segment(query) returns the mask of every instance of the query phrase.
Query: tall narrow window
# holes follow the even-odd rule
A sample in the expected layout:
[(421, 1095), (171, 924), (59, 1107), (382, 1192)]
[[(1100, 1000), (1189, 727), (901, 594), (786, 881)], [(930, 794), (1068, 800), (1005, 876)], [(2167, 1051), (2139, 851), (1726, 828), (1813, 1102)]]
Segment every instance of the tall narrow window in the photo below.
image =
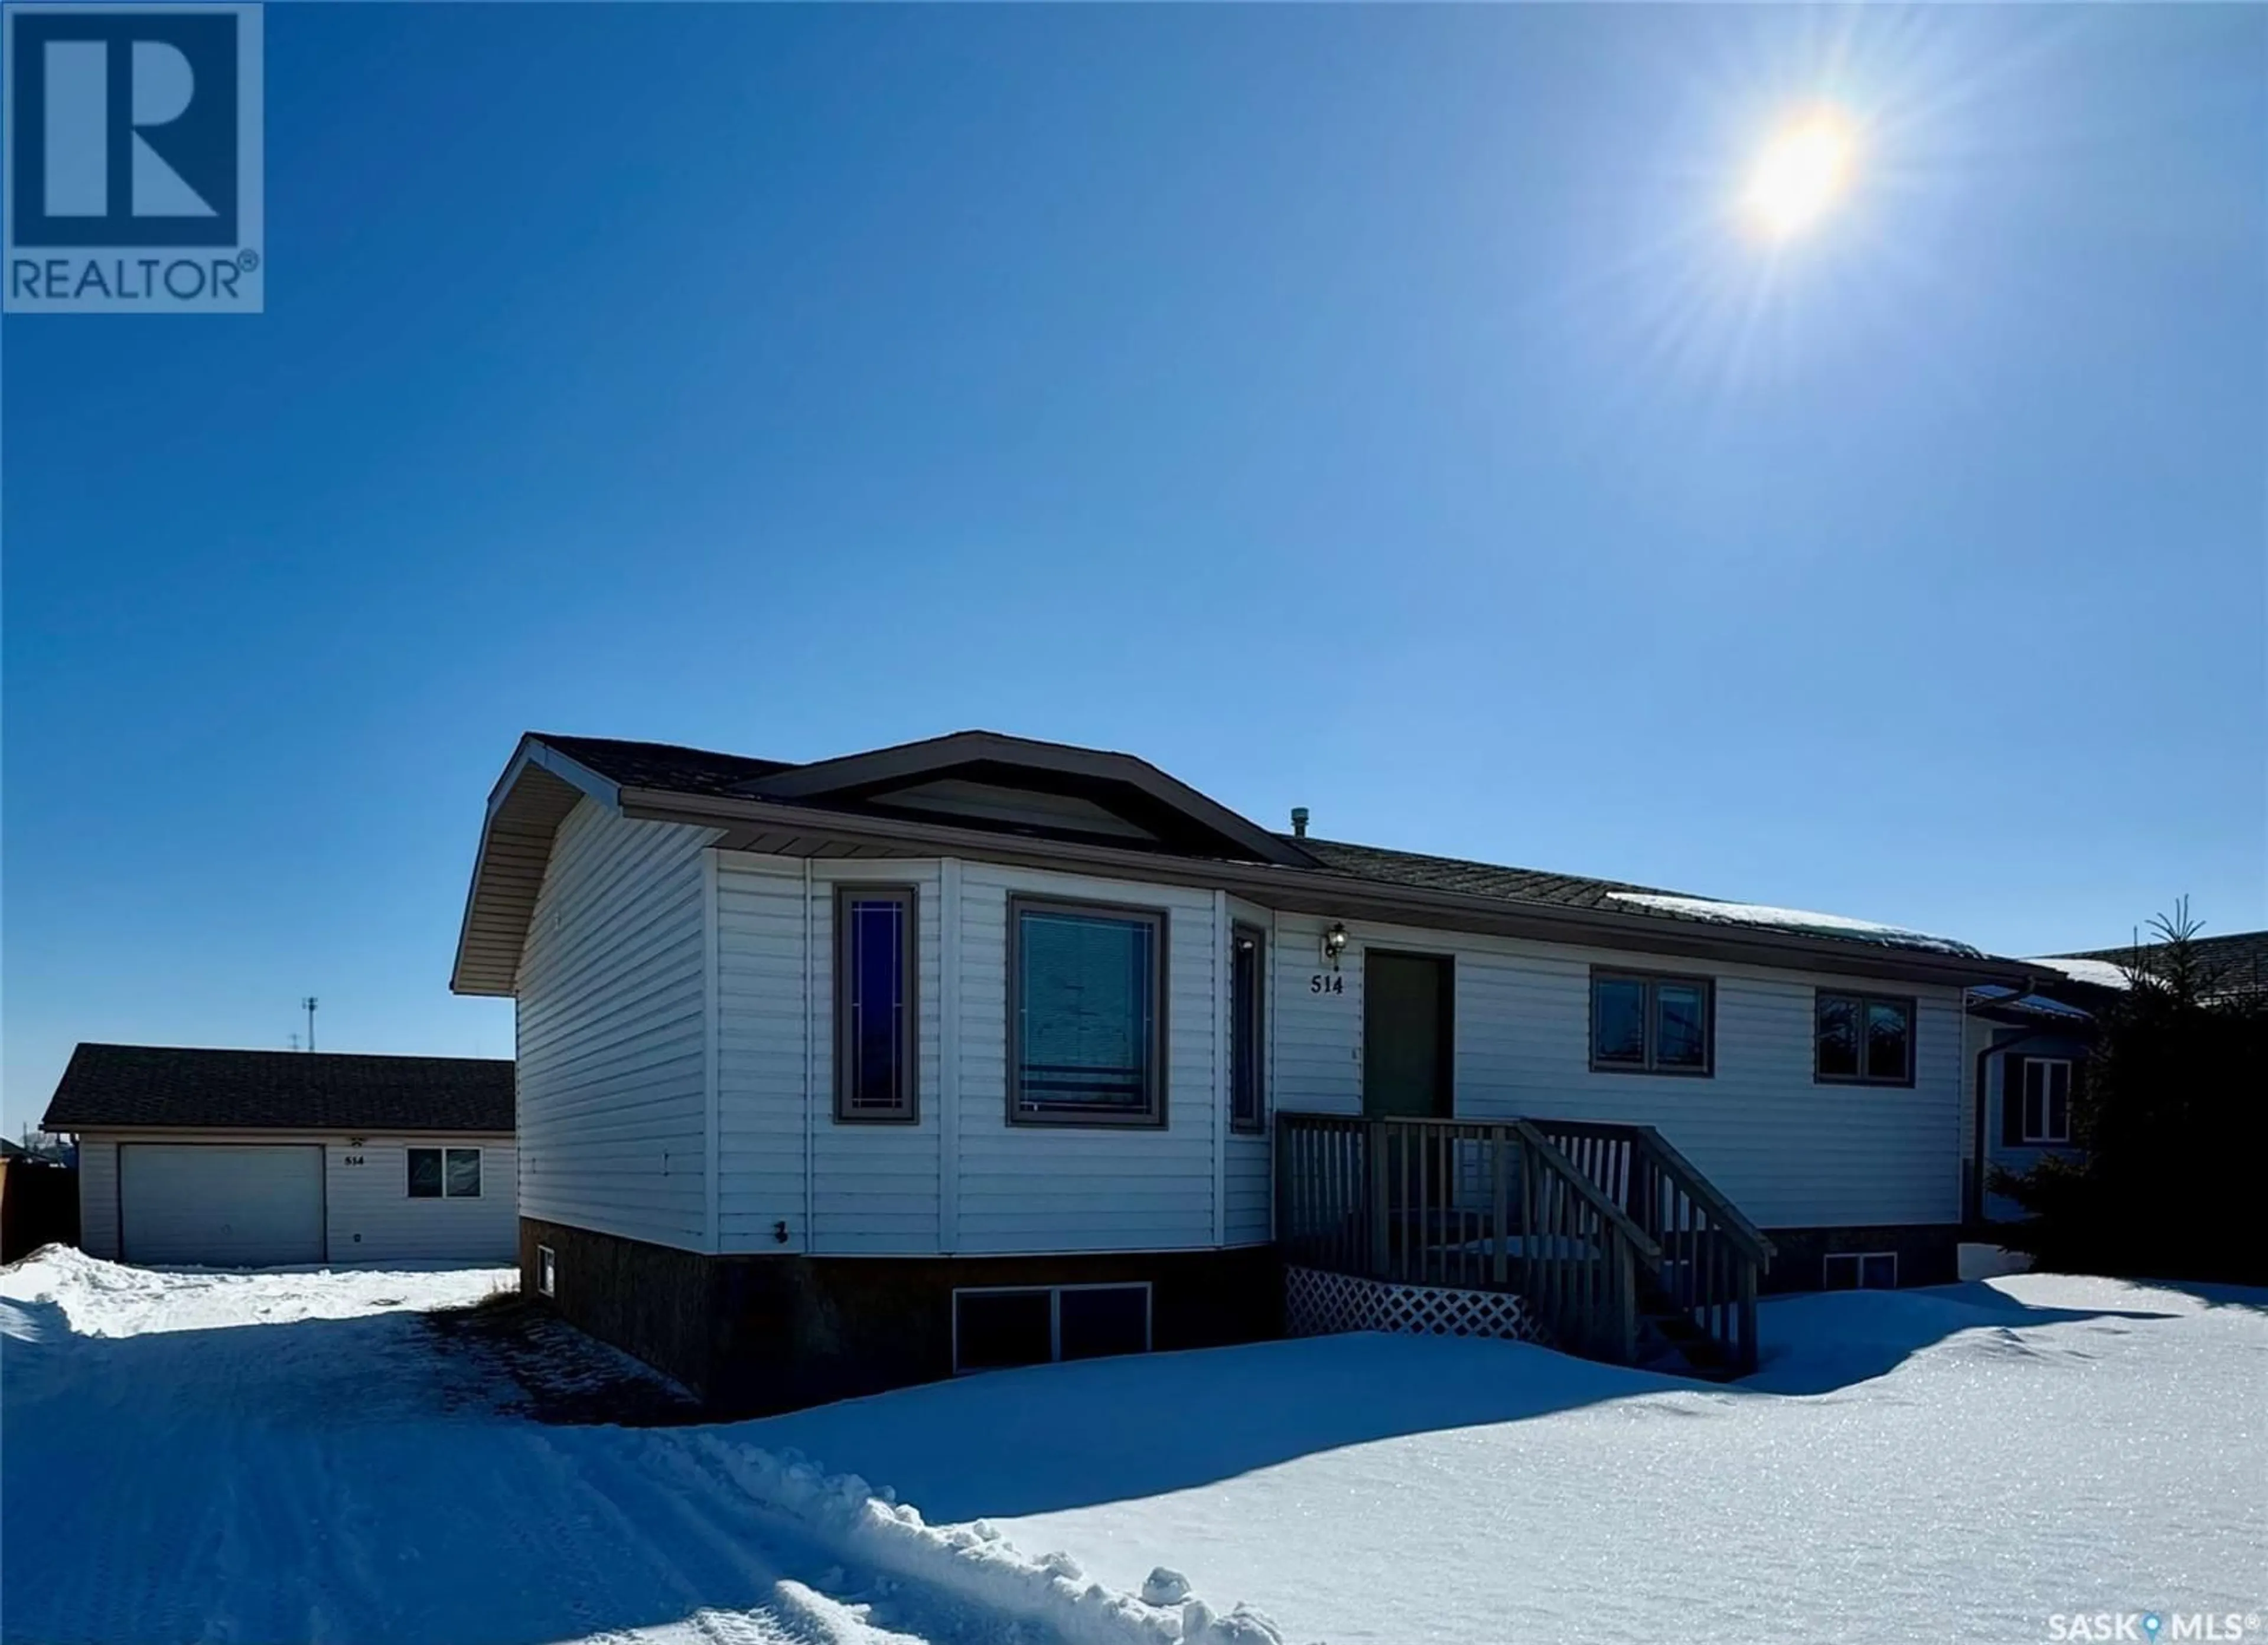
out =
[(842, 885), (836, 891), (836, 1119), (844, 1122), (910, 1122), (917, 1120), (915, 922), (918, 894), (913, 887)]
[(1914, 1002), (1909, 998), (1820, 992), (1815, 1002), (1815, 1078), (1820, 1082), (1911, 1085), (1914, 1077)]
[(1598, 971), (1592, 977), (1592, 1065), (1594, 1069), (1706, 1076), (1712, 1072), (1712, 984), (1706, 979)]
[(1230, 976), (1231, 1040), (1230, 1049), (1232, 1130), (1256, 1134), (1265, 1128), (1264, 1046), (1265, 933), (1258, 927), (1239, 923), (1232, 928)]
[(1009, 908), (1009, 1117), (1012, 1122), (1162, 1126), (1165, 1122), (1163, 992), (1166, 920), (1161, 912), (1012, 898)]
[(2071, 1139), (2070, 1104), (2073, 1065), (2068, 1059), (2025, 1058), (2016, 1060), (2021, 1069), (2021, 1142), (2027, 1144), (2067, 1143)]

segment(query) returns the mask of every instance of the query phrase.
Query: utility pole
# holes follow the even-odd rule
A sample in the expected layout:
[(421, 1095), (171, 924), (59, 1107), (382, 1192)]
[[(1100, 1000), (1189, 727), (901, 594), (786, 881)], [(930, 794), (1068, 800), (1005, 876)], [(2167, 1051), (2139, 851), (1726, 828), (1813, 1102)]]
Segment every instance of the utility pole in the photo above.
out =
[(303, 998), (301, 1004), (307, 1016), (306, 1049), (310, 1052), (315, 1051), (315, 1015), (319, 1002), (316, 996), (310, 995)]

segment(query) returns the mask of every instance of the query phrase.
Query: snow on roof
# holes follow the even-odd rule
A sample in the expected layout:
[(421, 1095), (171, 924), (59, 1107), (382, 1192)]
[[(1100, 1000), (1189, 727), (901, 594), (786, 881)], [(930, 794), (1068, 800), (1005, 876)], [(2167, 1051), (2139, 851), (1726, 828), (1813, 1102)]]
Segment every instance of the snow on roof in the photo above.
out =
[(1970, 944), (1919, 931), (1813, 911), (1666, 894), (1616, 891), (1607, 893), (1612, 900), (1675, 915), (1715, 922), (1756, 926), (1822, 935), (1964, 957), (1981, 957), (1980, 951)]
[(2034, 1015), (2065, 1017), (2084, 1022), (2092, 1020), (2092, 1014), (2082, 1009), (2036, 995), (2019, 995), (2014, 988), (1994, 985), (1972, 987), (1969, 991), (1972, 1002), (1998, 1006)]
[(2124, 990), (2132, 985), (2126, 971), (2116, 962), (2097, 958), (2051, 957), (2029, 958), (2025, 963), (2059, 973), (2073, 981), (2097, 987)]

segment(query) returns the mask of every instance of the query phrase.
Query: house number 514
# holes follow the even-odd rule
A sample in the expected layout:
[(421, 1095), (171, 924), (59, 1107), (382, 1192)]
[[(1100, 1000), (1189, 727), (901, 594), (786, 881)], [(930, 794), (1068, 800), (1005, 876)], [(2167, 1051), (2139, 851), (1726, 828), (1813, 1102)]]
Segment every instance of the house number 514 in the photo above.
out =
[(1310, 984), (1311, 994), (1343, 994), (1344, 980), (1342, 973), (1318, 973), (1311, 974)]

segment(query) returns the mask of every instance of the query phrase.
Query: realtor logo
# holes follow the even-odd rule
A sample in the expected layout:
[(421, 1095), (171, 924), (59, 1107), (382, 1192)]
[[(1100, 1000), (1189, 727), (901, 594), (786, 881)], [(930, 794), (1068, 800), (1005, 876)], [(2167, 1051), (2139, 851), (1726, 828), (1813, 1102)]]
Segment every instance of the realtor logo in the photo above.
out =
[(11, 312), (259, 312), (263, 306), (261, 16), (258, 4), (106, 5), (26, 4), (5, 7), (5, 308)]

